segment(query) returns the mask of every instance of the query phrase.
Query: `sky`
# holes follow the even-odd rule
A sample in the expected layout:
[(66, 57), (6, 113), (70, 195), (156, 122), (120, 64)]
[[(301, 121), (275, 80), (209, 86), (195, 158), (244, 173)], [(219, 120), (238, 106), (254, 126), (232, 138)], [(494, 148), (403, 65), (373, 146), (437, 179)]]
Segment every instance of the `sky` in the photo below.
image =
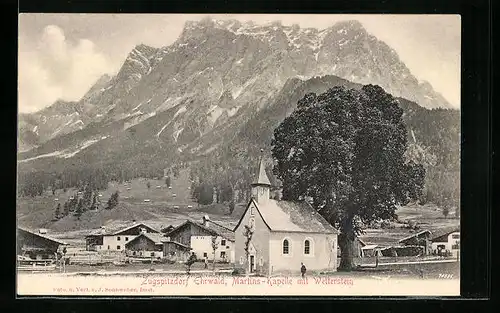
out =
[[(18, 104), (19, 112), (28, 113), (43, 109), (59, 99), (70, 101), (78, 101), (102, 74), (116, 74), (133, 47), (141, 43), (155, 47), (169, 46), (178, 38), (187, 20), (199, 20), (208, 15), (188, 14), (40, 14), (19, 14), (18, 86), (19, 100)], [(316, 15), (298, 14), (224, 14), (212, 14), (211, 18), (222, 19), (236, 19), (243, 22), (251, 20), (258, 24), (280, 20), (283, 25), (297, 24), (302, 27), (327, 28), (340, 21), (354, 19), (360, 21), (367, 31), (392, 47), (417, 79), (427, 81), (455, 107), (460, 108), (460, 76), (461, 22), (459, 15), (362, 15), (320, 14)]]

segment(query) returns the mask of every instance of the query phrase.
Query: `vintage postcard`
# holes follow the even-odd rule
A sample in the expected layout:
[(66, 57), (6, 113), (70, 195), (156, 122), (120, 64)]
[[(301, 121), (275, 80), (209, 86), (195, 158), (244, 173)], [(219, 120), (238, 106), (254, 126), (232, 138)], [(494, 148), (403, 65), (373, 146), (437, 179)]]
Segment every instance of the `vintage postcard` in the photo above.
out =
[(17, 237), (17, 294), (52, 296), (388, 296), (459, 296), (460, 290), (460, 93), (461, 21), (459, 15), (209, 14), (19, 14)]

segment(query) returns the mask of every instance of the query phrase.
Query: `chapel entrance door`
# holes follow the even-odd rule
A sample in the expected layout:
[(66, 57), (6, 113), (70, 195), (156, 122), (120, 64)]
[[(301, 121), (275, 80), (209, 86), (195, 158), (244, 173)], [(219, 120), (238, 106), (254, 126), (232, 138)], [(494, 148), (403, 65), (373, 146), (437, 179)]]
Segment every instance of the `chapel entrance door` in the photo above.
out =
[(255, 270), (255, 257), (256, 256), (252, 255), (250, 257), (250, 273), (253, 273)]

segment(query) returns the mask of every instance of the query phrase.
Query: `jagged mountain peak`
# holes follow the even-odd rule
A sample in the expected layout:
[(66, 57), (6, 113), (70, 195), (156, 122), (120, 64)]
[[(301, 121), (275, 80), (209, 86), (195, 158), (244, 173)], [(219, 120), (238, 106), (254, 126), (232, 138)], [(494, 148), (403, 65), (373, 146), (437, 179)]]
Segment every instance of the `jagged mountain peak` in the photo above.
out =
[(133, 48), (142, 52), (154, 52), (158, 49), (157, 48), (149, 46), (143, 43), (140, 43)]
[(361, 22), (357, 20), (343, 20), (345, 21), (341, 21), (337, 22), (329, 28), (334, 30), (343, 29), (353, 31), (365, 31), (366, 33), (366, 30)]

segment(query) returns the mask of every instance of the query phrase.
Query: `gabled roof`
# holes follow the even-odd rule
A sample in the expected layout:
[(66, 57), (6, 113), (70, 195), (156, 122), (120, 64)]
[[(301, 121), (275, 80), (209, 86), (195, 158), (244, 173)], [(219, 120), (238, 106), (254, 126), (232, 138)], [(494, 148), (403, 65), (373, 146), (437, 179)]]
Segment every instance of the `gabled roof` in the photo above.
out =
[(117, 231), (112, 234), (113, 235), (117, 235), (125, 231), (141, 226), (146, 227), (152, 230), (157, 233), (161, 233), (158, 230), (144, 223), (136, 223), (132, 225), (123, 229)]
[(69, 244), (65, 242), (51, 237), (44, 234), (41, 234), (35, 231), (22, 227), (18, 226), (18, 230), (20, 230), (31, 234), (45, 239), (59, 244), (62, 245), (69, 245)]
[(427, 230), (423, 230), (419, 232), (418, 232), (406, 237), (399, 240), (398, 243), (401, 243), (407, 240), (412, 238), (417, 237), (425, 233), (431, 234), (431, 231)]
[(266, 185), (270, 186), (271, 184), (269, 179), (267, 175), (265, 170), (265, 166), (263, 157), (262, 156), (259, 165), (259, 170), (258, 174), (252, 184), (253, 185)]
[(205, 230), (210, 233), (226, 238), (226, 239), (231, 241), (235, 241), (235, 237), (234, 232), (230, 229), (217, 223), (213, 221), (209, 221), (208, 227), (207, 227), (202, 224), (201, 223), (190, 220), (186, 220), (185, 222), (176, 227), (172, 230), (166, 234), (166, 236), (170, 236), (170, 235), (186, 225), (189, 224), (195, 225), (195, 226)]
[(456, 227), (446, 227), (448, 228), (439, 229), (433, 232), (432, 235), (431, 241), (434, 241), (439, 239), (442, 237), (447, 236), (452, 233), (456, 232), (460, 232), (460, 227), (458, 226), (454, 226)]
[(137, 223), (138, 222), (132, 222), (134, 223), (119, 224), (107, 225), (103, 230), (102, 228), (93, 230), (87, 237), (92, 236), (104, 236), (117, 235), (123, 232), (136, 227), (140, 226), (144, 226), (158, 233), (160, 233), (158, 230), (152, 227), (151, 226), (141, 222)]
[(284, 232), (327, 233), (338, 234), (338, 231), (319, 214), (311, 205), (306, 202), (276, 201), (278, 200), (268, 199), (264, 202), (260, 203), (256, 201), (252, 198), (247, 207), (247, 208), (234, 229), (238, 228), (249, 207), (253, 203), (256, 207), (264, 222), (268, 226), (271, 231)]
[(143, 233), (141, 234), (130, 241), (126, 243), (126, 246), (138, 239), (138, 238), (142, 236), (148, 239), (154, 243), (156, 245), (161, 245), (163, 244), (163, 240), (167, 239), (166, 237), (161, 234), (157, 233)]
[(192, 250), (192, 248), (188, 246), (175, 241), (167, 240), (162, 242), (165, 244), (169, 244), (168, 243), (174, 244), (187, 250)]

